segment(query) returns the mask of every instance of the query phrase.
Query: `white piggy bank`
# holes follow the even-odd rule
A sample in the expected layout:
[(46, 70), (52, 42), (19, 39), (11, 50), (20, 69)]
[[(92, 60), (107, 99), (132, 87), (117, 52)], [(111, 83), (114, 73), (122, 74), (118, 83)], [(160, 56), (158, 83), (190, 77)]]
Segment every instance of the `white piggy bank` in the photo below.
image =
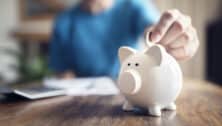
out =
[(175, 101), (181, 90), (182, 86), (182, 73), (180, 67), (175, 59), (166, 52), (164, 48), (160, 45), (153, 45), (143, 51), (137, 51), (131, 48), (127, 47), (121, 47), (119, 50), (119, 57), (121, 65), (121, 69), (119, 74), (118, 85), (119, 88), (126, 98), (126, 100), (122, 108), (127, 111), (133, 110), (134, 106), (146, 108), (148, 109), (150, 115), (157, 116), (161, 116), (161, 109), (175, 110), (176, 108)]

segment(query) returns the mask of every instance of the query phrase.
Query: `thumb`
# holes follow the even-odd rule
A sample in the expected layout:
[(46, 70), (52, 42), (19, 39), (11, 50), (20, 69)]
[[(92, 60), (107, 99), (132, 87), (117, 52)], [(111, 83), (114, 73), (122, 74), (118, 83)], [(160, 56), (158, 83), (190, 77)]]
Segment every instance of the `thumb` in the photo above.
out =
[(155, 29), (155, 25), (154, 25), (150, 27), (145, 30), (144, 38), (147, 39), (145, 40), (153, 43), (156, 43), (160, 41), (161, 39), (161, 35), (154, 31), (157, 31)]

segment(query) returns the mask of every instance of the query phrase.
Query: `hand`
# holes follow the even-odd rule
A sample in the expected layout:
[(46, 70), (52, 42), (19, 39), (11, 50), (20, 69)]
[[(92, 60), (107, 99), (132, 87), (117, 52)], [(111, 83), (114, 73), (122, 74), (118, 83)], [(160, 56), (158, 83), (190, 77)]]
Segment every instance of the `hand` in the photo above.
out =
[(61, 79), (72, 79), (76, 77), (74, 72), (70, 71), (65, 71), (67, 72), (60, 73), (56, 73), (56, 78)]
[(150, 33), (150, 34), (149, 38), (151, 42), (157, 43), (163, 45), (166, 49), (168, 53), (178, 60), (185, 60), (191, 58), (196, 52), (198, 48), (199, 44), (199, 42), (196, 30), (192, 25), (191, 22), (191, 18), (188, 16), (183, 14), (177, 10), (169, 10), (165, 12), (164, 12), (160, 19), (158, 23), (150, 27), (145, 33)]

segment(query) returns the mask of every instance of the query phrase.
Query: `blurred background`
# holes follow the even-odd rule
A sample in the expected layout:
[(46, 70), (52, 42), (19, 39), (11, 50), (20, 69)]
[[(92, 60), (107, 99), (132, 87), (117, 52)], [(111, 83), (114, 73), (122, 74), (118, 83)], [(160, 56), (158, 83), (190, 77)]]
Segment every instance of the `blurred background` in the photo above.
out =
[[(53, 3), (48, 4), (43, 1), (45, 0), (1, 0), (0, 3), (0, 79), (2, 83), (12, 83), (39, 80), (46, 76), (51, 75), (47, 65), (48, 53), (48, 47), (54, 16), (65, 8), (67, 8), (79, 1), (77, 0), (57, 0)], [(222, 35), (219, 34), (222, 33), (221, 9), (222, 1), (220, 0), (153, 0), (160, 12), (172, 8), (176, 8), (191, 16), (194, 25), (197, 29), (200, 40), (200, 47), (198, 52), (192, 60), (181, 63), (185, 77), (200, 79), (205, 79), (222, 84), (222, 68), (220, 55), (222, 55), (222, 43), (221, 45)]]

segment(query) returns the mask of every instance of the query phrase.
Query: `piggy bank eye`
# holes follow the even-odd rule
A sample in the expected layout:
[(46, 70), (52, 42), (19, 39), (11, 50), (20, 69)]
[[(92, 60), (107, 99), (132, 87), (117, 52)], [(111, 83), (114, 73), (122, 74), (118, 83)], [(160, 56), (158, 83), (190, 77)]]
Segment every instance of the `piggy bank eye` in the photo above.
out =
[(138, 67), (139, 65), (139, 63), (136, 63), (135, 66)]
[(126, 65), (130, 66), (132, 64), (129, 63)]

